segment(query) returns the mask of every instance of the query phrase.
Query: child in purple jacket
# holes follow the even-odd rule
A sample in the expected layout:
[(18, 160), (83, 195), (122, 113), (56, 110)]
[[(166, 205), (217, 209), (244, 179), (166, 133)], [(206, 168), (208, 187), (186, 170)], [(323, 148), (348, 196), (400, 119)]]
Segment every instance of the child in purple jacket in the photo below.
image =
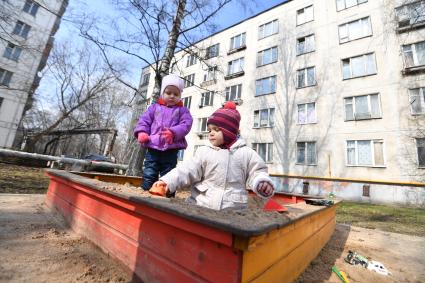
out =
[(171, 74), (163, 78), (161, 86), (161, 96), (156, 103), (152, 104), (141, 116), (134, 131), (134, 135), (143, 146), (147, 148), (144, 163), (143, 178), (142, 189), (149, 190), (153, 184), (158, 181), (159, 175), (163, 176), (171, 170), (176, 167), (178, 150), (187, 148), (187, 144), (185, 137), (189, 132), (191, 128), (193, 119), (188, 109), (184, 107), (180, 97), (183, 90), (184, 84), (183, 80), (177, 75)]

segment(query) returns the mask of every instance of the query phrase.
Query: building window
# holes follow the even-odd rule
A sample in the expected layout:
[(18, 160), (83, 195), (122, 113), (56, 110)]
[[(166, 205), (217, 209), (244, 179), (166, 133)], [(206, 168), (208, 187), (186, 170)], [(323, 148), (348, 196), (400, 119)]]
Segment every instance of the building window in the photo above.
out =
[(344, 43), (347, 42), (372, 35), (372, 29), (371, 24), (370, 17), (364, 17), (366, 18), (359, 19), (339, 26), (339, 39), (340, 43)]
[(362, 166), (384, 166), (383, 141), (384, 140), (347, 140), (347, 165)]
[(347, 121), (368, 119), (377, 118), (381, 117), (379, 98), (378, 94), (372, 94), (370, 95), (365, 95), (352, 97), (348, 97), (344, 98), (345, 112), (345, 120)]
[(366, 197), (370, 197), (370, 185), (363, 185), (363, 196)]
[(27, 0), (26, 1), (25, 5), (24, 3), (23, 11), (28, 13), (34, 16), (36, 15), (39, 7), (39, 4), (34, 2), (35, 1)]
[(416, 43), (403, 46), (403, 51), (405, 66), (407, 68), (425, 65), (425, 41), (424, 41)]
[(206, 106), (211, 106), (213, 105), (214, 93), (213, 91), (209, 91), (209, 92), (202, 93), (201, 98), (201, 100), (199, 106), (200, 108)]
[(191, 103), (191, 96), (186, 97), (182, 98), (182, 100), (184, 107), (188, 108), (189, 109), (190, 109)]
[(425, 1), (421, 0), (423, 1), (417, 1), (412, 3), (406, 4), (400, 7), (396, 8), (396, 11), (398, 26), (400, 28), (417, 25), (418, 24), (425, 23)]
[(204, 75), (204, 81), (209, 81), (214, 80), (216, 79), (216, 75), (218, 70), (217, 66), (212, 67), (208, 68), (207, 72)]
[(0, 69), (0, 85), (7, 86), (9, 86), (13, 73), (9, 71), (5, 70), (1, 68)]
[(317, 163), (316, 150), (316, 142), (297, 142), (297, 159), (296, 163), (298, 164), (309, 165), (316, 165)]
[(347, 79), (365, 76), (377, 74), (374, 52), (369, 54), (367, 54), (354, 57), (348, 58), (342, 60), (343, 75), (343, 79)]
[(421, 87), (421, 88), (410, 89), (409, 91), (409, 95), (411, 108), (411, 113), (414, 114), (425, 114), (425, 87)]
[(368, 1), (366, 0), (336, 0), (337, 11), (340, 11), (354, 6), (358, 5), (362, 3), (366, 3)]
[(259, 52), (257, 54), (257, 67), (260, 66), (262, 66), (268, 64), (277, 62), (278, 58), (278, 51), (277, 47), (273, 47)]
[(300, 88), (312, 86), (316, 85), (315, 72), (315, 67), (309, 67), (297, 71), (297, 88)]
[(254, 111), (254, 123), (253, 128), (273, 127), (275, 123), (274, 118), (275, 109), (273, 108), (268, 108), (270, 109), (266, 109), (258, 110)]
[(315, 39), (314, 35), (315, 34), (307, 36), (298, 38), (297, 41), (297, 55), (300, 55), (315, 51)]
[(190, 87), (194, 85), (195, 78), (195, 74), (190, 74), (192, 75), (185, 76), (184, 79), (184, 87), (187, 88), (185, 87)]
[(26, 24), (21, 21), (17, 21), (17, 22), (13, 31), (13, 35), (14, 34), (18, 35), (26, 39), (31, 28), (32, 27)]
[(22, 48), (18, 46), (11, 43), (8, 43), (4, 52), (3, 57), (7, 58), (11, 60), (18, 61), (19, 58), (22, 51)]
[(180, 149), (177, 154), (177, 160), (179, 161), (183, 161), (184, 155), (185, 150), (184, 149)]
[(276, 76), (270, 76), (272, 77), (261, 78), (263, 79), (256, 80), (256, 91), (255, 96), (265, 95), (268, 94), (275, 93), (276, 89)]
[(273, 161), (273, 143), (254, 143), (253, 142), (252, 147), (265, 162), (269, 163)]
[(235, 101), (239, 99), (241, 99), (242, 84), (237, 84), (239, 85), (235, 85), (228, 87), (226, 87), (226, 101)]
[(237, 59), (229, 62), (228, 65), (228, 70), (227, 74), (230, 75), (240, 73), (244, 71), (244, 57)]
[(278, 21), (277, 19), (264, 24), (259, 26), (259, 36), (258, 34), (259, 39), (261, 39), (278, 33)]
[(199, 118), (198, 121), (198, 133), (204, 133), (208, 132), (207, 123), (208, 118), (206, 117), (204, 118)]
[[(1, 109), (4, 99), (3, 97), (0, 97), (0, 111)], [(1, 113), (2, 112), (0, 112), (0, 113)]]
[(246, 44), (246, 33), (242, 33), (238, 35), (231, 38), (230, 43), (230, 51), (237, 49), (238, 49), (245, 46)]
[(219, 44), (214, 44), (216, 45), (209, 46), (206, 50), (206, 59), (217, 57), (219, 54)]
[(417, 149), (418, 159), (418, 165), (421, 167), (425, 167), (425, 138), (416, 138)]
[(150, 74), (148, 73), (146, 74), (144, 74), (142, 80), (142, 86), (148, 85), (150, 77)]
[(195, 54), (189, 54), (187, 57), (186, 67), (192, 66), (193, 65), (197, 63), (197, 55)]
[(313, 103), (298, 104), (298, 124), (305, 124), (316, 123), (316, 115), (315, 102), (311, 102)]
[(299, 10), (297, 10), (297, 25), (300, 25), (314, 20), (313, 4), (309, 6)]

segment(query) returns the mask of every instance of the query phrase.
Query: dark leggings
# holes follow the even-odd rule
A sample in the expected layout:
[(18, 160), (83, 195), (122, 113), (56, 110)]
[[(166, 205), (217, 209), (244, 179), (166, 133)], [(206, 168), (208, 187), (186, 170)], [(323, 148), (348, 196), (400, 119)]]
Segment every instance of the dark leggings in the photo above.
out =
[(145, 157), (144, 164), (143, 177), (142, 188), (145, 190), (149, 190), (152, 186), (159, 178), (159, 176), (163, 176), (177, 166), (177, 157), (178, 149), (173, 149), (162, 151), (148, 148), (146, 152)]

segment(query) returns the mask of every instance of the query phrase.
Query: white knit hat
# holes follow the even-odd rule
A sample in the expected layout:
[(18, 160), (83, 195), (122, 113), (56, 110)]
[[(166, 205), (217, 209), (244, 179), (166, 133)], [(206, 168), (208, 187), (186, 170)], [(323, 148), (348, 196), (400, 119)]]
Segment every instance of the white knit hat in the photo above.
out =
[(163, 95), (164, 91), (167, 86), (174, 86), (178, 88), (180, 92), (180, 96), (181, 95), (184, 87), (184, 82), (182, 78), (177, 75), (173, 74), (170, 74), (163, 77), (161, 87), (161, 98)]

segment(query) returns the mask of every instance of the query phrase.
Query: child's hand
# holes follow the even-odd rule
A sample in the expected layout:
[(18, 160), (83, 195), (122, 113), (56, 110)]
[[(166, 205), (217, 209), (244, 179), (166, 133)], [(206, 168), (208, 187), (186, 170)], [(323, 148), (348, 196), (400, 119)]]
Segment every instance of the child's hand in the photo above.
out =
[(164, 138), (166, 142), (166, 143), (170, 144), (174, 143), (173, 142), (174, 135), (173, 132), (168, 129), (166, 129), (162, 131), (161, 134)]
[(160, 196), (165, 197), (168, 190), (167, 184), (164, 182), (160, 180), (160, 181), (155, 182), (152, 186), (149, 191), (151, 194)]
[(139, 132), (138, 137), (138, 141), (141, 143), (145, 143), (149, 141), (149, 139), (150, 139), (148, 134), (143, 132)]
[(257, 185), (257, 192), (262, 195), (262, 196), (267, 197), (271, 196), (273, 194), (274, 188), (269, 182), (265, 181), (261, 182)]

